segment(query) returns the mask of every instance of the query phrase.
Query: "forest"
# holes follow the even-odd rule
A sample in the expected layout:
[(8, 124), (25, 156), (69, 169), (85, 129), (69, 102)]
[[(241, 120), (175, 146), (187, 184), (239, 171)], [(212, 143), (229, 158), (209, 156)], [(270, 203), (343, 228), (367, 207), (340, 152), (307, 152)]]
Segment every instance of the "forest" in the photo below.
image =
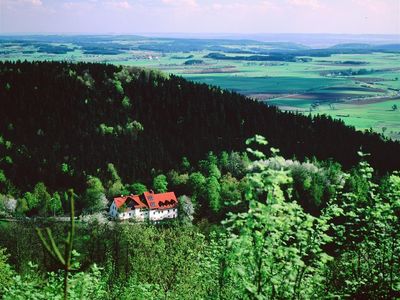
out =
[[(0, 217), (0, 297), (7, 299), (395, 299), (400, 297), (400, 144), (371, 131), (361, 132), (327, 116), (307, 116), (285, 112), (217, 87), (190, 82), (180, 77), (143, 69), (102, 64), (55, 62), (18, 62), (0, 62), (0, 98), (2, 109), (0, 113)], [(179, 218), (160, 224), (112, 221), (106, 217), (112, 197), (123, 194), (139, 194), (150, 189), (160, 192), (174, 191), (179, 198)]]
[(323, 115), (311, 117), (281, 111), (232, 92), (204, 84), (197, 84), (173, 75), (166, 76), (156, 71), (102, 64), (54, 62), (0, 62), (0, 82), (1, 106), (8, 108), (0, 110), (0, 168), (9, 182), (1, 184), (1, 192), (6, 193), (11, 189), (26, 191), (42, 181), (52, 189), (66, 189), (72, 186), (80, 193), (83, 189), (86, 175), (96, 175), (102, 179), (108, 163), (113, 163), (124, 180), (130, 182), (136, 180), (151, 181), (151, 173), (174, 168), (185, 155), (192, 163), (200, 160), (209, 151), (243, 151), (245, 139), (256, 134), (264, 135), (272, 146), (280, 149), (283, 155), (300, 159), (315, 157), (320, 160), (334, 159), (348, 169), (358, 162), (357, 150), (372, 153), (367, 159), (381, 176), (386, 172), (400, 169), (400, 143), (382, 138), (378, 133), (356, 131), (342, 122)]

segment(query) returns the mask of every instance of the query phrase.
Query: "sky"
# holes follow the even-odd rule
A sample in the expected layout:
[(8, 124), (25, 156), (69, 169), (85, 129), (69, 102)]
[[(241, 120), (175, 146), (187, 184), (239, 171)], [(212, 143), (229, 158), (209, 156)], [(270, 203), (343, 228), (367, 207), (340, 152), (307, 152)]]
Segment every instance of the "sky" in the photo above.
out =
[(208, 0), (0, 0), (0, 33), (60, 33), (83, 34), (128, 34), (151, 33), (239, 33), (244, 34), (253, 33), (326, 33), (349, 34), (400, 34), (400, 0), (218, 0), (214, 1)]

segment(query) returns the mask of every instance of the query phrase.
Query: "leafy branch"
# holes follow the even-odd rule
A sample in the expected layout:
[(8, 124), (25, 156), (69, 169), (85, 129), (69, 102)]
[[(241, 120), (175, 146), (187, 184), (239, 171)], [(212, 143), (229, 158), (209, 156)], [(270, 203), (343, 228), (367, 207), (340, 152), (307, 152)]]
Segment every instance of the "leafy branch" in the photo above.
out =
[(69, 272), (73, 270), (71, 266), (71, 261), (73, 245), (73, 241), (75, 232), (75, 226), (74, 195), (73, 190), (69, 190), (70, 204), (70, 209), (71, 213), (70, 220), (70, 227), (68, 232), (67, 237), (64, 242), (65, 244), (64, 251), (64, 255), (62, 255), (60, 249), (56, 244), (52, 232), (50, 228), (46, 228), (45, 231), (47, 235), (47, 240), (45, 237), (41, 229), (37, 228), (36, 227), (36, 231), (40, 239), (42, 244), (50, 255), (61, 265), (64, 272), (64, 299), (66, 300), (68, 297), (68, 278)]

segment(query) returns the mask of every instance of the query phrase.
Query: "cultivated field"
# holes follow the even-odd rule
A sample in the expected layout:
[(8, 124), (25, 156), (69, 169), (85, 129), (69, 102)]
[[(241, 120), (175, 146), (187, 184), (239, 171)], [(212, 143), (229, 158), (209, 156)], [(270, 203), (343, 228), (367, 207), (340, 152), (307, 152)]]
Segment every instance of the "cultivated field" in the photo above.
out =
[(155, 39), (135, 37), (57, 37), (34, 37), (18, 39), (10, 37), (0, 37), (0, 48), (1, 60), (58, 60), (99, 62), (153, 68), (179, 75), (191, 80), (219, 86), (233, 90), (282, 109), (309, 114), (327, 114), (357, 128), (362, 130), (371, 128), (391, 138), (400, 139), (400, 51), (364, 51), (334, 50), (330, 53), (315, 54), (313, 50), (297, 44), (285, 43), (264, 43), (252, 41), (214, 40)]

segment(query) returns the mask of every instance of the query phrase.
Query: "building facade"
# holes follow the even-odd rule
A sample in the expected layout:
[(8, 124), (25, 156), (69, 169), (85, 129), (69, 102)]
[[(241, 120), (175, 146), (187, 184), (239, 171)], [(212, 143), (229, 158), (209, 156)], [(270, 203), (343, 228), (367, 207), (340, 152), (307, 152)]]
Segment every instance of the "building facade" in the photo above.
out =
[(140, 195), (129, 195), (127, 196), (115, 197), (109, 211), (109, 215), (114, 219), (123, 220), (133, 219), (139, 221), (150, 221), (157, 222), (166, 219), (170, 219), (177, 218), (178, 214), (178, 201), (174, 193), (174, 192), (159, 193), (157, 194), (152, 191), (148, 191)]

